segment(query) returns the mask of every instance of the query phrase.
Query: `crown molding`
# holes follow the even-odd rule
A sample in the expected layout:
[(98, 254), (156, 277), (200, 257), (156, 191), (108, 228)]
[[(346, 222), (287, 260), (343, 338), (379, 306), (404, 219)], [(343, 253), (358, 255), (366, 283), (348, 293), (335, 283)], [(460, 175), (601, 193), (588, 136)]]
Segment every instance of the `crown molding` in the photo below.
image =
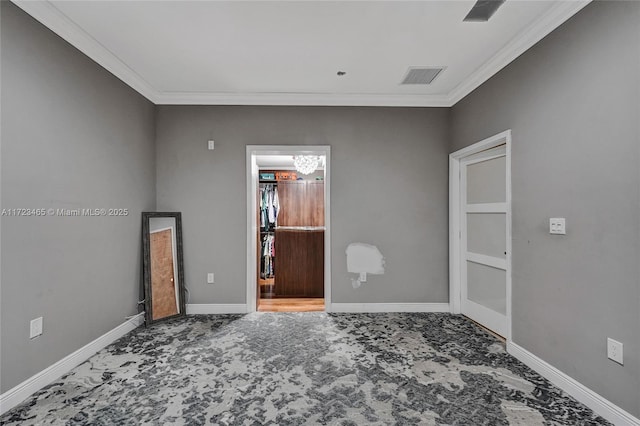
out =
[(160, 92), (47, 0), (40, 1), (20, 0), (11, 0), (16, 5), (152, 102), (161, 105), (260, 105), (305, 106), (378, 106), (407, 107), (450, 107), (454, 105), (551, 32), (593, 0), (575, 0), (559, 1), (551, 8), (447, 94), (435, 95), (395, 94), (285, 93), (229, 93), (207, 92)]
[(242, 105), (297, 106), (380, 106), (403, 107), (446, 107), (451, 106), (448, 98), (444, 95), (358, 94), (318, 93), (217, 93), (191, 92), (162, 92), (157, 97), (157, 104), (178, 105)]
[(43, 1), (11, 0), (20, 8), (101, 66), (135, 90), (150, 101), (156, 104), (157, 92), (150, 84), (101, 44), (47, 0)]
[(515, 38), (511, 40), (493, 56), (453, 89), (448, 95), (450, 106), (454, 105), (522, 54), (529, 49), (591, 2), (593, 0), (569, 0), (558, 2), (550, 9), (535, 21)]

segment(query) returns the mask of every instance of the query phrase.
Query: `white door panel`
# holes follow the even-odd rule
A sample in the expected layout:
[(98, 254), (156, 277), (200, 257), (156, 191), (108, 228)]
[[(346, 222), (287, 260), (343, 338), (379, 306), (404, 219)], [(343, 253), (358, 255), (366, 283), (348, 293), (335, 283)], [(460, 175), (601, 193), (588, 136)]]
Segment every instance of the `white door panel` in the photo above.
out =
[(507, 165), (504, 145), (493, 149), (478, 153), (461, 160), (460, 166), (461, 202), (460, 229), (461, 265), (461, 312), (486, 327), (503, 336), (507, 336), (507, 240), (509, 230), (507, 220)]
[[(506, 158), (503, 154), (502, 156), (482, 161), (478, 161), (471, 163), (467, 163), (467, 203), (471, 204), (480, 203), (493, 203), (506, 201), (506, 182), (505, 178), (506, 162)], [(487, 155), (495, 155), (491, 153)]]
[(467, 286), (468, 290), (467, 299), (482, 305), (503, 315), (506, 315), (506, 288), (504, 284), (506, 281), (505, 270), (492, 267), (473, 262), (467, 261)]
[(506, 213), (467, 213), (467, 250), (474, 253), (482, 253), (492, 257), (506, 258)]

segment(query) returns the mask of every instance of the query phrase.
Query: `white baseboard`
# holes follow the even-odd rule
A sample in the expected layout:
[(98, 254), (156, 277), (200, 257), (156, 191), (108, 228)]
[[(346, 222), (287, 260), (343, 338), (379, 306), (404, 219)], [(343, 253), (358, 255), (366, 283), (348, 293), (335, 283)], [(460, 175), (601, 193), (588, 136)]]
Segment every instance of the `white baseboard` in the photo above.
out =
[(449, 303), (331, 303), (331, 312), (354, 313), (373, 313), (396, 312), (450, 312), (450, 308)]
[(3, 414), (23, 401), (31, 395), (45, 386), (51, 383), (77, 366), (113, 342), (144, 323), (144, 312), (143, 312), (132, 317), (123, 323), (67, 356), (4, 393), (0, 395), (0, 414)]
[(618, 426), (640, 426), (640, 420), (564, 373), (520, 346), (512, 342), (507, 342), (507, 351), (516, 358), (577, 400), (593, 410), (596, 413), (614, 424)]
[[(450, 312), (450, 308), (448, 303), (332, 303), (326, 306), (328, 312), (358, 313), (391, 312)], [(187, 304), (187, 315), (216, 314), (243, 314), (248, 312), (246, 304)]]
[(189, 315), (214, 314), (242, 314), (247, 313), (247, 304), (186, 304), (186, 314)]

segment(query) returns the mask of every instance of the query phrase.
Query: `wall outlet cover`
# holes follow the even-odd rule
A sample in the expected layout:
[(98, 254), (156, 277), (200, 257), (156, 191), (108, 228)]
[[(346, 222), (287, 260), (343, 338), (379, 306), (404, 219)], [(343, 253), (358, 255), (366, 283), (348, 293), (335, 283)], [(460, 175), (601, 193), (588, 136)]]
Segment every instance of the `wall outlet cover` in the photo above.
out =
[(564, 218), (550, 218), (549, 221), (549, 230), (550, 234), (556, 234), (565, 235), (566, 233), (566, 219)]
[(622, 343), (610, 338), (607, 338), (607, 354), (608, 358), (622, 365), (623, 365), (623, 345)]
[(43, 317), (39, 317), (30, 321), (30, 338), (34, 338), (42, 334), (43, 332)]
[(209, 284), (213, 284), (215, 281), (214, 277), (214, 273), (208, 273), (207, 276), (207, 283)]

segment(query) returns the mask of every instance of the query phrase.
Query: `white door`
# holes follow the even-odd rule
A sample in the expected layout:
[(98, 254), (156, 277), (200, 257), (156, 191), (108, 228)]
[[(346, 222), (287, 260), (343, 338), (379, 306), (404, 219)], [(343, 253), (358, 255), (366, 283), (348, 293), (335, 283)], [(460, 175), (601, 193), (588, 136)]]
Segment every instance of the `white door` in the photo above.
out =
[(507, 284), (508, 270), (507, 253), (508, 223), (506, 146), (503, 145), (462, 158), (460, 162), (460, 241), (460, 258), (461, 312), (470, 318), (502, 336), (507, 336)]

